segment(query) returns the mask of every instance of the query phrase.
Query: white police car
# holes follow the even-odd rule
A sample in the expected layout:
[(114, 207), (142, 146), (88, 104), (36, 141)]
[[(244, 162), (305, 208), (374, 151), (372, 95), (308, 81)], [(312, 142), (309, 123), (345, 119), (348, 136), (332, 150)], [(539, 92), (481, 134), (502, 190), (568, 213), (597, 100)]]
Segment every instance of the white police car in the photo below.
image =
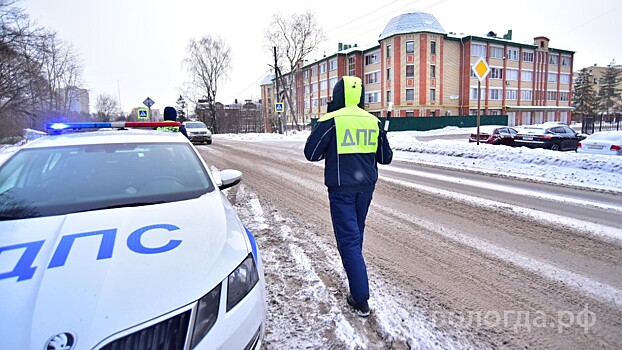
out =
[(129, 129), (133, 126), (157, 127), (157, 123), (121, 123), (57, 124), (55, 129), (113, 128), (105, 131), (66, 133), (44, 137), (27, 144), (0, 165), (0, 349), (257, 349), (261, 346), (265, 315), (265, 298), (263, 268), (255, 240), (238, 218), (221, 190), (237, 184), (242, 174), (234, 170), (224, 170), (214, 177), (189, 141), (179, 133)]

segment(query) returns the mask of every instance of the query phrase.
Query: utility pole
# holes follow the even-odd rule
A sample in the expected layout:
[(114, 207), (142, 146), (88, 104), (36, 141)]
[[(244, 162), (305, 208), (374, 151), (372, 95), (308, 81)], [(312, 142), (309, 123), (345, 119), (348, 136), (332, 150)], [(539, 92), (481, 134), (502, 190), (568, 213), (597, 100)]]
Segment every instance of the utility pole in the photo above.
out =
[[(277, 55), (276, 46), (273, 47), (274, 61), (274, 69), (276, 82), (275, 101), (276, 103), (280, 102), (279, 99), (280, 94), (279, 85), (279, 80), (278, 71), (279, 73), (277, 62)], [(279, 133), (283, 135), (283, 123), (281, 118), (281, 114), (280, 112), (276, 112), (277, 118), (278, 123), (279, 121)]]

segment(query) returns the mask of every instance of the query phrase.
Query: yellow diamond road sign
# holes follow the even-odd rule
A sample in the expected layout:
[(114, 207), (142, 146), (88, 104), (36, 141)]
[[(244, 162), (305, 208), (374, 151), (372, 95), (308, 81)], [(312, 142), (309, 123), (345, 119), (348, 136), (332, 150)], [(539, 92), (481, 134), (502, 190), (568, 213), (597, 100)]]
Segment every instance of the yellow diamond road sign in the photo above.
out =
[(472, 69), (475, 74), (479, 80), (480, 82), (484, 80), (489, 73), (490, 69), (486, 61), (485, 61), (481, 56), (478, 61), (472, 66)]

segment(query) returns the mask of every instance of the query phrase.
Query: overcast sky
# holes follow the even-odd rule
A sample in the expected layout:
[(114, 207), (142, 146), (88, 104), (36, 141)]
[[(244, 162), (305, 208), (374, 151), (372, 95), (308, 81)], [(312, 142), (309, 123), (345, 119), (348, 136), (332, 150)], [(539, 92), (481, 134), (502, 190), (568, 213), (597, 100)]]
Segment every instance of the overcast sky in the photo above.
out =
[(181, 63), (186, 54), (185, 49), (191, 37), (197, 39), (206, 34), (222, 37), (232, 50), (233, 64), (228, 79), (219, 86), (217, 99), (223, 103), (260, 98), (259, 84), (268, 71), (272, 58), (264, 40), (264, 34), (274, 13), (291, 14), (309, 10), (315, 13), (328, 39), (321, 48), (310, 56), (311, 60), (335, 53), (339, 42), (364, 46), (377, 44), (377, 38), (391, 18), (414, 9), (433, 14), (447, 32), (480, 35), (492, 30), (500, 36), (512, 28), (514, 41), (533, 43), (535, 36), (548, 36), (552, 48), (575, 51), (575, 69), (595, 64), (605, 66), (614, 58), (622, 64), (622, 38), (620, 34), (622, 15), (622, 0), (578, 0), (556, 1), (532, 0), (512, 1), (466, 0), (431, 0), (355, 1), (315, 0), (311, 2), (286, 0), (244, 1), (156, 0), (21, 0), (18, 5), (24, 8), (39, 25), (56, 31), (60, 38), (71, 43), (82, 58), (84, 69), (83, 78), (85, 87), (90, 90), (92, 111), (98, 94), (106, 93), (119, 98), (125, 111), (141, 106), (146, 96), (156, 101), (153, 107), (162, 110), (165, 106), (174, 104), (187, 77)]

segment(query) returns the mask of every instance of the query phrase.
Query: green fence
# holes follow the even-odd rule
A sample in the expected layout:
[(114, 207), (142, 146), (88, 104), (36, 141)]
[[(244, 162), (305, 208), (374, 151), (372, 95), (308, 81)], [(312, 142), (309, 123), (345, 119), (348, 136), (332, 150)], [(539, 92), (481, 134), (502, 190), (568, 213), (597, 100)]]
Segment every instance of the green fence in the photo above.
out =
[[(391, 118), (389, 131), (408, 131), (412, 130), (417, 131), (423, 131), (441, 129), (450, 126), (454, 126), (462, 128), (473, 127), (477, 127), (477, 116), (468, 115), (466, 116), (453, 116), (431, 117), (397, 117)], [(480, 125), (508, 125), (508, 115), (484, 115), (480, 117)], [(317, 121), (317, 117), (312, 120), (312, 126), (314, 127)], [(379, 118), (384, 124), (385, 118)]]

